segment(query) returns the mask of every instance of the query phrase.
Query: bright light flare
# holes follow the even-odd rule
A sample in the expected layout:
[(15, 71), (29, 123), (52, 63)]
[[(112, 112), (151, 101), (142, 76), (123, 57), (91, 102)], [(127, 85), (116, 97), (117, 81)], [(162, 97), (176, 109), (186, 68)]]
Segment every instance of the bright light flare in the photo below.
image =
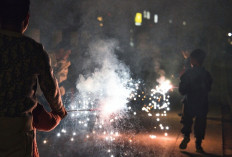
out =
[(156, 81), (160, 84), (157, 86), (156, 85), (156, 89), (154, 89), (150, 90), (154, 93), (160, 92), (158, 93), (166, 94), (169, 90), (173, 88), (173, 85), (172, 85), (170, 80), (166, 80), (165, 77), (161, 77)]
[(154, 135), (150, 135), (148, 136), (152, 139), (156, 139), (157, 137)]

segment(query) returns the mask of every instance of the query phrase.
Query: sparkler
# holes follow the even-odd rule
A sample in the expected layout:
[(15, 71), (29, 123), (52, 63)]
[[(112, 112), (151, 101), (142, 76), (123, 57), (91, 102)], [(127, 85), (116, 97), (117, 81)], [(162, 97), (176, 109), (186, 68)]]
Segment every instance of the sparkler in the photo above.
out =
[[(144, 104), (142, 108), (142, 111), (146, 112), (148, 117), (150, 117), (150, 119), (155, 118), (156, 120), (156, 126), (154, 126), (155, 129), (159, 128), (162, 131), (164, 131), (164, 136), (168, 136), (168, 135), (167, 131), (169, 130), (169, 126), (165, 126), (161, 123), (163, 119), (167, 116), (167, 113), (170, 109), (169, 105), (170, 105), (169, 99), (170, 97), (168, 94), (168, 93), (171, 89), (176, 88), (171, 84), (170, 80), (168, 80), (163, 76), (156, 81), (159, 83), (156, 87), (157, 88), (152, 89), (151, 92), (150, 96), (146, 95), (145, 94), (144, 92), (140, 93), (141, 94), (135, 93), (131, 94), (131, 99), (135, 101), (140, 100), (141, 100), (145, 103)], [(154, 139), (155, 135), (150, 135), (150, 138)], [(138, 85), (137, 88), (138, 90)]]
[(66, 111), (69, 112), (76, 112), (81, 111), (79, 112), (84, 111), (91, 111), (89, 112), (94, 111), (102, 111), (98, 108), (94, 108), (96, 109), (82, 109), (70, 110)]

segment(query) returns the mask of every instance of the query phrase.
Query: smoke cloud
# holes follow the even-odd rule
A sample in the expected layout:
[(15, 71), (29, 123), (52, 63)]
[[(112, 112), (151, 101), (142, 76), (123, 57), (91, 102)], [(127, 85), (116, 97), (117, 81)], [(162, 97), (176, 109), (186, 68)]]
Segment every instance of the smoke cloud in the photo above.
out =
[(99, 40), (95, 42), (89, 44), (89, 58), (83, 66), (87, 69), (92, 68), (95, 64), (94, 72), (86, 71), (87, 74), (80, 74), (76, 86), (81, 97), (86, 97), (90, 92), (92, 96), (91, 98), (99, 101), (98, 103), (105, 113), (111, 112), (115, 112), (117, 110), (122, 109), (126, 107), (127, 100), (132, 90), (126, 85), (130, 80), (130, 70), (123, 62), (119, 61), (117, 57), (114, 52), (116, 47), (118, 46), (118, 42), (115, 40)]

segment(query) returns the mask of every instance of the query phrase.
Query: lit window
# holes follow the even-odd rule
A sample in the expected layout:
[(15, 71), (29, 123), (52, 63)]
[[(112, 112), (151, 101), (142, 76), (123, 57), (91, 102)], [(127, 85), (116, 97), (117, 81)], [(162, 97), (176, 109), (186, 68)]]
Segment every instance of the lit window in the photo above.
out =
[(142, 13), (136, 13), (135, 20), (135, 25), (137, 26), (141, 26), (142, 24)]

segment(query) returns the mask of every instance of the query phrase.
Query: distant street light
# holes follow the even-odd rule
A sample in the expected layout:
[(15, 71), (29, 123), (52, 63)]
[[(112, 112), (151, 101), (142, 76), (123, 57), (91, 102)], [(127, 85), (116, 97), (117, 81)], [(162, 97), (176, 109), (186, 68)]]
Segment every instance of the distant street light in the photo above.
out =
[(232, 33), (228, 33), (228, 36), (231, 37), (232, 35)]

